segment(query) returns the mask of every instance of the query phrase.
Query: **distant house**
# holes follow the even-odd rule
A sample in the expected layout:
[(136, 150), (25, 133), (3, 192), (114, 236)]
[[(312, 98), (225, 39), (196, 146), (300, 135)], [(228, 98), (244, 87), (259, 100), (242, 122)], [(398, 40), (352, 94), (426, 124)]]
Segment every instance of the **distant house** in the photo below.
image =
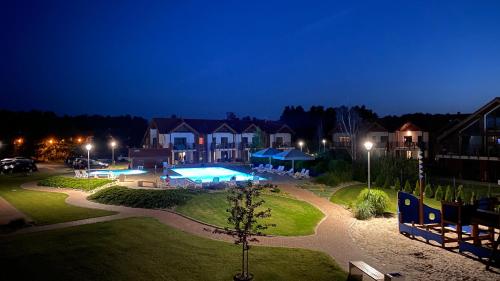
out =
[[(234, 120), (186, 119), (178, 118), (152, 118), (144, 137), (142, 149), (132, 149), (132, 154), (140, 155), (140, 151), (157, 150), (164, 155), (158, 155), (157, 159), (170, 164), (187, 163), (208, 163), (234, 161), (245, 162), (250, 159), (250, 150), (258, 145), (265, 147), (274, 147), (280, 149), (286, 149), (291, 147), (293, 131), (285, 124), (274, 121), (254, 120), (256, 121)], [(135, 159), (136, 164), (141, 161), (140, 156)]]
[(463, 120), (442, 133), (437, 139), (437, 152), (436, 159), (442, 170), (446, 172), (451, 176), (455, 176), (460, 178), (487, 181), (495, 181), (500, 179), (500, 97), (497, 97)]
[[(407, 122), (396, 129), (390, 130), (377, 122), (373, 122), (364, 124), (360, 127), (357, 138), (357, 142), (358, 154), (364, 152), (363, 143), (370, 140), (374, 145), (372, 151), (373, 154), (379, 156), (390, 155), (415, 159), (418, 157), (418, 152), (419, 148), (424, 148), (424, 157), (428, 157), (428, 152), (429, 132), (420, 128), (411, 122)], [(332, 149), (349, 149), (351, 146), (351, 137), (345, 133), (335, 130), (332, 135)]]

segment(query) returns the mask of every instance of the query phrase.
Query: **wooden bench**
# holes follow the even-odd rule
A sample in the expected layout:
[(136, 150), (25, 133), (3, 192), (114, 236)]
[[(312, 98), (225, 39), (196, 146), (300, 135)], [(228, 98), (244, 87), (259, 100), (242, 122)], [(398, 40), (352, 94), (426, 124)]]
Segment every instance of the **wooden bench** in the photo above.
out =
[(349, 279), (347, 280), (363, 280), (363, 277), (366, 276), (370, 278), (372, 280), (383, 281), (384, 279), (384, 274), (383, 274), (366, 263), (362, 261), (349, 261)]
[(149, 184), (152, 186), (150, 187), (155, 187), (156, 189), (157, 185), (156, 182), (152, 181), (140, 180), (138, 182), (138, 186), (141, 187), (145, 187), (145, 184)]

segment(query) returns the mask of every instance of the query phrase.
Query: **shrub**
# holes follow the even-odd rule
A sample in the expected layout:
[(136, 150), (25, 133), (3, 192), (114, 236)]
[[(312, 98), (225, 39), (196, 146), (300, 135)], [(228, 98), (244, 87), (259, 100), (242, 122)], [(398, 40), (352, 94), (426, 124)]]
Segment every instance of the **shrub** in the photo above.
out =
[(454, 200), (453, 192), (452, 189), (450, 185), (447, 185), (446, 189), (445, 196), (444, 200), (447, 202), (453, 202)]
[(404, 192), (409, 193), (411, 194), (413, 191), (413, 190), (409, 181), (407, 180), (406, 180), (404, 188)]
[(383, 174), (379, 174), (376, 178), (374, 185), (378, 187), (383, 187), (383, 186), (385, 182), (385, 178)]
[(426, 198), (433, 198), (434, 195), (433, 192), (432, 188), (430, 184), (427, 184), (424, 191), (424, 194)]
[(374, 215), (382, 215), (385, 211), (388, 206), (390, 200), (388, 195), (384, 191), (375, 189), (367, 190), (369, 189), (363, 189), (360, 193), (357, 198), (357, 202), (356, 206), (358, 206), (362, 201), (366, 201), (370, 202), (371, 206), (372, 206), (374, 211)]
[(443, 191), (443, 189), (441, 185), (438, 185), (438, 186), (435, 193), (434, 198), (439, 201), (443, 200), (444, 196)]
[(361, 201), (356, 204), (355, 211), (355, 217), (360, 220), (365, 220), (370, 218), (374, 216), (374, 209), (372, 205), (369, 201)]
[(471, 205), (475, 204), (475, 202), (477, 199), (476, 195), (474, 191), (472, 191), (470, 199), (470, 204), (473, 204)]
[(383, 188), (387, 189), (391, 188), (391, 181), (389, 177), (386, 177), (386, 179), (384, 183)]
[(400, 191), (401, 189), (401, 184), (399, 178), (396, 177), (394, 181), (393, 189), (397, 191)]
[(415, 188), (413, 192), (413, 194), (417, 197), (421, 196), (420, 195), (420, 186), (419, 181), (416, 181)]
[(202, 192), (204, 191), (182, 190), (154, 190), (134, 189), (118, 186), (114, 186), (109, 188), (101, 190), (88, 197), (89, 199), (103, 204), (120, 205), (131, 207), (158, 209), (171, 208), (175, 206), (182, 205), (198, 193)]
[(336, 186), (344, 182), (351, 181), (352, 179), (352, 175), (350, 170), (344, 170), (340, 169), (334, 171), (328, 172), (317, 177), (316, 177), (315, 181), (318, 183), (327, 185), (332, 186)]
[(459, 185), (457, 191), (456, 199), (457, 201), (461, 201), (464, 202), (465, 200), (464, 201), (465, 197), (464, 195), (463, 186), (461, 185)]
[(52, 176), (41, 180), (36, 183), (40, 186), (45, 186), (61, 188), (69, 188), (85, 190), (92, 190), (105, 185), (109, 183), (113, 182), (113, 180), (107, 179), (101, 179), (93, 178), (87, 179), (77, 178), (62, 176)]

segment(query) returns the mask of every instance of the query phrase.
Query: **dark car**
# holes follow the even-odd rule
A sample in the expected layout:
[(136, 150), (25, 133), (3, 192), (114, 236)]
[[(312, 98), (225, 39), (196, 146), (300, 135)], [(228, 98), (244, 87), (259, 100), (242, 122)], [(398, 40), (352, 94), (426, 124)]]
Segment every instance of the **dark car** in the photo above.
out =
[[(73, 162), (73, 168), (76, 169), (86, 169), (88, 168), (88, 164), (87, 159), (83, 158), (76, 158)], [(109, 164), (103, 162), (90, 159), (90, 168), (93, 169), (99, 169), (108, 168)]]
[(33, 172), (38, 170), (36, 165), (32, 159), (25, 158), (21, 157), (17, 157), (13, 158), (9, 158), (3, 159), (0, 162), (0, 172), (3, 173), (8, 173), (29, 172)]

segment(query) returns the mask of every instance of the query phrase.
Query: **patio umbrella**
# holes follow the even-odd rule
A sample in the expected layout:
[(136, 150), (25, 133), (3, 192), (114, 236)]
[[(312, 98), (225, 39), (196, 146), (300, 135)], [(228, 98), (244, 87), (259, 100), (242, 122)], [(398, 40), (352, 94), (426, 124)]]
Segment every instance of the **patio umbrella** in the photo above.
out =
[(271, 157), (274, 159), (288, 161), (292, 161), (292, 168), (294, 168), (294, 163), (296, 160), (301, 161), (307, 161), (314, 160), (315, 158), (297, 149), (293, 149), (285, 151), (284, 151), (273, 156)]
[(251, 154), (252, 157), (263, 158), (268, 158), (269, 160), (269, 165), (271, 162), (271, 158), (275, 155), (281, 152), (281, 151), (274, 148), (268, 148), (261, 150)]

